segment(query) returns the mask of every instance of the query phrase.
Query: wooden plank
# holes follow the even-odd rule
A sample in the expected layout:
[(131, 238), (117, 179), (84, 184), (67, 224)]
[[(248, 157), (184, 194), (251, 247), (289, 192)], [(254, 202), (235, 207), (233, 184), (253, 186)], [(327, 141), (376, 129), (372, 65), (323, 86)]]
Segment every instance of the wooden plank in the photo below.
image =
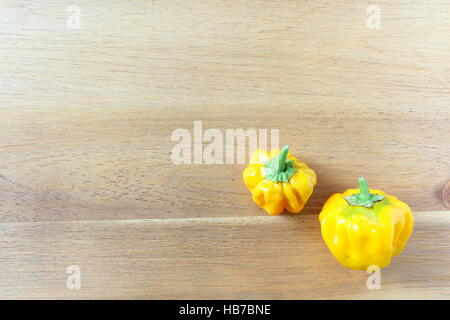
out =
[[(417, 212), (416, 227), (405, 251), (381, 272), (381, 290), (369, 290), (366, 285), (367, 275), (364, 271), (353, 271), (340, 266), (328, 251), (321, 238), (317, 216), (309, 215), (302, 216), (172, 219), (160, 219), (117, 221), (104, 221), (0, 223), (0, 298), (153, 298), (206, 298), (256, 299), (349, 298), (450, 298), (449, 240), (450, 212)], [(66, 289), (66, 267), (77, 264), (81, 271), (81, 290)]]
[(242, 1), (238, 3), (189, 1), (77, 1), (82, 19), (80, 30), (67, 30), (68, 2), (49, 3), (43, 0), (1, 2), (0, 61), (0, 191), (0, 221), (56, 221), (63, 220), (243, 216), (263, 214), (252, 202), (240, 179), (243, 166), (174, 166), (168, 157), (173, 145), (169, 135), (178, 127), (192, 130), (193, 120), (202, 120), (204, 128), (232, 129), (243, 128), (280, 129), (280, 143), (289, 145), (319, 174), (319, 185), (304, 213), (317, 213), (328, 195), (355, 185), (356, 177), (364, 174), (372, 185), (393, 193), (410, 204), (414, 210), (445, 210), (449, 202), (445, 187), (449, 182), (449, 130), (450, 66), (448, 5), (446, 1), (378, 1), (382, 14), (382, 30), (369, 30), (366, 25), (367, 5), (348, 0), (331, 3), (323, 1), (297, 2)]
[[(280, 143), (288, 145), (318, 173), (318, 184), (310, 202), (305, 209), (305, 214), (317, 214), (325, 200), (332, 194), (355, 186), (358, 176), (365, 176), (373, 188), (381, 188), (407, 202), (415, 210), (441, 210), (445, 208), (441, 191), (449, 180), (450, 164), (448, 154), (450, 135), (441, 133), (448, 125), (449, 110), (436, 108), (436, 114), (410, 113), (407, 108), (389, 112), (378, 109), (368, 116), (354, 108), (336, 110), (328, 107), (316, 108), (295, 116), (287, 124), (283, 112), (274, 113), (271, 108), (249, 107), (238, 114), (226, 108), (214, 108), (212, 113), (207, 113), (208, 107), (190, 108), (190, 113), (183, 113), (181, 108), (47, 108), (3, 108), (0, 123), (0, 155), (1, 221), (48, 221), (100, 219), (120, 219), (247, 216), (266, 214), (253, 203), (240, 175), (246, 165), (174, 165), (169, 155), (176, 142), (170, 142), (171, 133), (178, 128), (185, 128), (193, 132), (193, 120), (203, 119), (203, 129), (218, 128), (225, 134), (225, 128), (280, 128)], [(294, 110), (290, 106), (280, 108), (285, 111)]]
[(105, 1), (78, 0), (76, 4), (81, 12), (81, 30), (67, 29), (70, 1), (61, 1), (49, 4), (47, 0), (24, 1), (2, 0), (0, 60), (2, 71), (0, 104), (17, 107), (104, 106), (108, 107), (139, 106), (183, 106), (187, 108), (199, 105), (265, 105), (276, 109), (287, 104), (311, 106), (324, 105), (331, 107), (357, 106), (371, 112), (372, 108), (382, 106), (392, 110), (402, 105), (432, 113), (431, 106), (446, 107), (449, 96), (449, 6), (446, 0), (429, 1), (425, 0), (377, 1), (381, 14), (381, 30), (367, 29), (368, 4), (347, 0), (335, 2), (323, 1), (262, 1), (246, 0), (235, 3), (221, 0), (205, 1), (131, 1), (127, 0)]
[[(77, 0), (81, 13), (81, 30), (67, 29), (68, 7), (72, 2), (4, 0), (0, 5), (0, 198), (0, 298), (422, 298), (449, 298), (449, 211), (450, 196), (449, 157), (450, 40), (448, 36), (450, 7), (447, 0), (376, 1), (381, 10), (381, 30), (371, 30), (366, 27), (367, 4), (349, 0), (280, 2), (268, 1), (177, 1)], [(280, 144), (287, 144), (318, 173), (318, 185), (302, 216), (267, 217), (252, 201), (240, 178), (244, 165), (174, 165), (170, 159), (172, 131), (181, 127), (191, 130), (195, 120), (202, 120), (204, 129), (280, 129)], [(383, 290), (371, 291), (365, 287), (366, 274), (344, 269), (330, 256), (321, 240), (316, 216), (327, 196), (355, 185), (356, 177), (364, 175), (371, 184), (408, 202), (416, 213), (417, 226), (407, 250), (382, 273)], [(82, 268), (83, 289), (76, 291), (65, 289), (66, 267), (74, 263)]]

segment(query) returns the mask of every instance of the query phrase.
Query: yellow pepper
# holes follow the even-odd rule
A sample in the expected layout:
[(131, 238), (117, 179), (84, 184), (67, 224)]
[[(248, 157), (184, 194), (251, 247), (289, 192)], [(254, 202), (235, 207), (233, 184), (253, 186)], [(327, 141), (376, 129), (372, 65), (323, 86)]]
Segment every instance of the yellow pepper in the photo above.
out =
[(303, 208), (310, 196), (316, 183), (316, 173), (304, 163), (291, 155), (288, 146), (284, 146), (281, 151), (273, 150), (269, 152), (259, 149), (254, 152), (249, 165), (243, 172), (243, 180), (247, 187), (252, 193), (254, 202), (267, 212), (270, 215), (279, 215), (286, 209), (293, 213), (299, 213)]
[(341, 194), (337, 193), (331, 196), (324, 205), (319, 217), (321, 228), (322, 236), (331, 252), (342, 265), (352, 269), (366, 270), (369, 266), (374, 265), (382, 268), (390, 264), (391, 258), (397, 255), (403, 250), (412, 231), (414, 223), (412, 212), (408, 205), (395, 197), (378, 190), (369, 190), (365, 178), (359, 178), (360, 189), (350, 189)]

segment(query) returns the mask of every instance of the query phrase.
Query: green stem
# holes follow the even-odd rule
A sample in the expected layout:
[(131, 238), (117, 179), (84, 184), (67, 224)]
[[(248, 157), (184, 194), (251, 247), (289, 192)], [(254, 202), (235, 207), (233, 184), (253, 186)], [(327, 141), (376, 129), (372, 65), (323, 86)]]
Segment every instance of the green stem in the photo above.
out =
[(349, 205), (356, 206), (361, 206), (369, 208), (373, 207), (374, 203), (378, 201), (380, 201), (386, 197), (378, 194), (374, 194), (370, 193), (367, 182), (366, 181), (363, 177), (358, 178), (359, 184), (359, 189), (360, 189), (358, 194), (354, 194), (347, 197), (345, 199)]
[(289, 148), (286, 144), (282, 149), (278, 155), (268, 160), (264, 165), (263, 175), (267, 179), (274, 181), (275, 183), (282, 182), (288, 182), (289, 180), (297, 171), (294, 166), (293, 160), (287, 158), (289, 152)]
[(370, 199), (371, 195), (369, 191), (368, 185), (366, 180), (362, 177), (360, 177), (358, 178), (360, 191), (359, 195), (359, 199), (362, 201), (366, 201)]
[(281, 151), (277, 157), (278, 158), (277, 165), (277, 171), (278, 173), (282, 173), (285, 170), (287, 157), (289, 151), (289, 147), (287, 145), (283, 147)]

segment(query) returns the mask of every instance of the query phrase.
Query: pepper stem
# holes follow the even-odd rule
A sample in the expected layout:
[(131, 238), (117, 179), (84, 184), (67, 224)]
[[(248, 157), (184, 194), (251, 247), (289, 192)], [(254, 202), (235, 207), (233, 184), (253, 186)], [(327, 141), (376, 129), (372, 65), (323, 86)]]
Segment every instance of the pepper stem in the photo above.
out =
[(278, 155), (270, 159), (264, 164), (263, 173), (264, 177), (275, 182), (275, 183), (282, 182), (288, 182), (289, 180), (297, 171), (294, 166), (294, 161), (287, 158), (289, 152), (289, 148), (286, 144), (282, 149)]
[(283, 147), (281, 151), (277, 157), (278, 158), (277, 165), (277, 172), (280, 173), (284, 171), (285, 170), (287, 157), (289, 151), (289, 147), (287, 145)]
[(349, 205), (357, 206), (361, 206), (369, 208), (373, 207), (373, 206), (375, 202), (380, 201), (386, 197), (384, 195), (374, 194), (370, 193), (367, 182), (366, 181), (363, 177), (359, 177), (358, 182), (359, 180), (359, 188), (360, 190), (358, 194), (354, 194), (345, 198), (345, 199)]
[(359, 199), (362, 201), (364, 201), (369, 200), (371, 195), (369, 190), (367, 182), (364, 177), (360, 177), (358, 178), (360, 191), (359, 195)]

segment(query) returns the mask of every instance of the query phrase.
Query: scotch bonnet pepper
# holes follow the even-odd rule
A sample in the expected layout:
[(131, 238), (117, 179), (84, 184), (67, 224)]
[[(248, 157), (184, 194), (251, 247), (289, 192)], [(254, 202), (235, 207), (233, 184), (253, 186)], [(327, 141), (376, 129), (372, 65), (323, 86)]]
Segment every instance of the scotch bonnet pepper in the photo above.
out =
[(414, 218), (408, 205), (395, 197), (387, 194), (382, 191), (369, 189), (364, 178), (359, 178), (359, 189), (350, 189), (341, 194), (337, 193), (331, 196), (324, 205), (319, 217), (321, 228), (322, 236), (331, 252), (341, 264), (349, 268), (366, 270), (369, 266), (374, 265), (382, 268), (390, 264), (391, 258), (397, 255), (403, 250), (412, 231), (414, 223)]
[(254, 152), (249, 165), (243, 172), (243, 179), (247, 187), (251, 192), (255, 203), (263, 209), (270, 215), (276, 215), (280, 214), (286, 209), (293, 213), (299, 213), (303, 208), (312, 193), (317, 180), (315, 172), (304, 163), (291, 155), (288, 146), (284, 146), (281, 151), (275, 150), (269, 152), (259, 149)]

